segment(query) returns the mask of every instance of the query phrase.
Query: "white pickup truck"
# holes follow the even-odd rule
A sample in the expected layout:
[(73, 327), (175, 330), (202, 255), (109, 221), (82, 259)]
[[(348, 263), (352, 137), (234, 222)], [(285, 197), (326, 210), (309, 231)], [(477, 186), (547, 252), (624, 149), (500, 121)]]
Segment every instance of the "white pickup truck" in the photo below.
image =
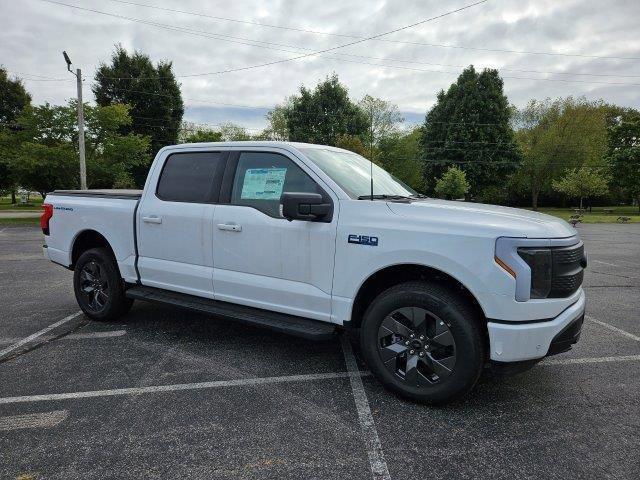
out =
[(135, 299), (176, 305), (311, 339), (330, 339), (336, 331), (346, 330), (359, 339), (361, 354), (378, 380), (400, 395), (428, 403), (444, 403), (470, 392), (486, 364), (509, 371), (527, 368), (546, 356), (568, 350), (578, 340), (584, 316), (585, 295), (581, 286), (586, 260), (583, 245), (575, 229), (557, 218), (524, 210), (426, 198), (359, 155), (334, 147), (286, 142), (233, 142), (170, 146), (158, 151), (143, 190), (87, 190), (55, 191), (46, 196), (41, 226), (46, 238), (45, 257), (74, 271), (74, 290), (81, 309), (93, 320), (111, 320), (126, 313)]

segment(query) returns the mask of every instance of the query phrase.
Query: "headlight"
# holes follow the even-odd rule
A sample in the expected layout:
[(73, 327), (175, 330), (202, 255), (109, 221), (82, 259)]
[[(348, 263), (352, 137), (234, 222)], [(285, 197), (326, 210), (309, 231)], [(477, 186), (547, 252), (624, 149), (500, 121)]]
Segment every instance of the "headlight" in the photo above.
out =
[(531, 275), (530, 298), (547, 298), (551, 290), (552, 282), (552, 257), (551, 250), (547, 248), (533, 248), (521, 247), (517, 249), (518, 254), (527, 264), (531, 270)]
[(499, 237), (496, 242), (495, 259), (496, 263), (514, 278), (516, 283), (515, 296), (516, 301), (527, 301), (533, 298), (547, 298), (551, 289), (552, 281), (552, 257), (549, 239), (535, 239), (504, 237)]
[(557, 298), (565, 298), (571, 295), (581, 286), (583, 278), (583, 270), (586, 265), (583, 244), (577, 236), (572, 237), (548, 239), (501, 237), (496, 240), (495, 261), (501, 268), (515, 279), (515, 299), (522, 302), (532, 299)]

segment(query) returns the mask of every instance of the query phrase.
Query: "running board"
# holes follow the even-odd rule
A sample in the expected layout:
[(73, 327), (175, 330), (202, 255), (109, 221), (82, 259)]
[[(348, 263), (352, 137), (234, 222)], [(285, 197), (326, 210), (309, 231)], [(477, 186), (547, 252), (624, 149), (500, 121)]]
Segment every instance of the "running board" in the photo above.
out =
[(126, 296), (133, 299), (171, 305), (217, 316), (244, 323), (311, 340), (326, 340), (331, 339), (336, 331), (335, 325), (328, 323), (296, 316), (239, 305), (156, 288), (141, 286), (135, 286), (126, 290)]

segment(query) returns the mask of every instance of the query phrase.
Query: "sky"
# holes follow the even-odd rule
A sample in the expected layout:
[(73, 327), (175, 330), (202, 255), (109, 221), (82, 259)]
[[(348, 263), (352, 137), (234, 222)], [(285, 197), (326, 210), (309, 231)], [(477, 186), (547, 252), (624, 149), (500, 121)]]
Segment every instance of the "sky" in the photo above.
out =
[[(530, 100), (575, 95), (640, 108), (640, 0), (530, 0), (491, 0), (429, 21), (425, 20), (460, 9), (479, 0), (434, 1), (332, 0), (195, 1), (143, 0), (0, 0), (0, 17), (4, 19), (0, 37), (0, 63), (11, 75), (22, 78), (35, 103), (61, 104), (76, 96), (75, 78), (67, 71), (61, 51), (67, 50), (75, 68), (82, 68), (85, 101), (93, 101), (91, 86), (98, 64), (108, 62), (116, 44), (148, 54), (153, 61), (171, 61), (181, 86), (185, 107), (184, 120), (214, 125), (229, 121), (257, 130), (265, 126), (264, 114), (272, 107), (298, 91), (301, 84), (310, 87), (335, 72), (355, 102), (367, 93), (395, 103), (410, 125), (421, 123), (440, 90), (448, 88), (465, 66), (499, 68), (509, 102), (521, 108)], [(295, 60), (285, 60), (355, 42), (359, 43)], [(365, 41), (358, 41), (390, 31), (395, 32)], [(246, 68), (267, 63), (272, 65)]]

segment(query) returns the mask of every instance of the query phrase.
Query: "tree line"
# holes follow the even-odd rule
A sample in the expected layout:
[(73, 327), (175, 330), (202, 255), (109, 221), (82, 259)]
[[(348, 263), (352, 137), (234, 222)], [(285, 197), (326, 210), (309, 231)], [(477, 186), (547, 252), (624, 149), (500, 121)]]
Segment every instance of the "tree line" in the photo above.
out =
[[(154, 63), (140, 51), (130, 54), (118, 45), (109, 62), (98, 66), (93, 87), (96, 106), (85, 105), (88, 188), (120, 188), (142, 186), (153, 157), (160, 148), (174, 143), (243, 140), (285, 140), (331, 145), (351, 150), (377, 163), (421, 193), (448, 198), (459, 198), (490, 203), (539, 206), (588, 201), (619, 203), (640, 202), (640, 111), (603, 102), (571, 97), (531, 101), (521, 109), (509, 104), (498, 70), (466, 68), (448, 89), (439, 92), (422, 125), (407, 126), (396, 104), (368, 95), (356, 101), (350, 98), (348, 90), (334, 73), (312, 88), (303, 86), (266, 114), (267, 127), (256, 134), (230, 122), (214, 127), (183, 122), (184, 107), (181, 92), (170, 62)], [(56, 188), (78, 188), (77, 133), (74, 101), (62, 106), (32, 105), (30, 96), (19, 79), (10, 77), (0, 68), (0, 190), (15, 192), (18, 186), (44, 193)]]

